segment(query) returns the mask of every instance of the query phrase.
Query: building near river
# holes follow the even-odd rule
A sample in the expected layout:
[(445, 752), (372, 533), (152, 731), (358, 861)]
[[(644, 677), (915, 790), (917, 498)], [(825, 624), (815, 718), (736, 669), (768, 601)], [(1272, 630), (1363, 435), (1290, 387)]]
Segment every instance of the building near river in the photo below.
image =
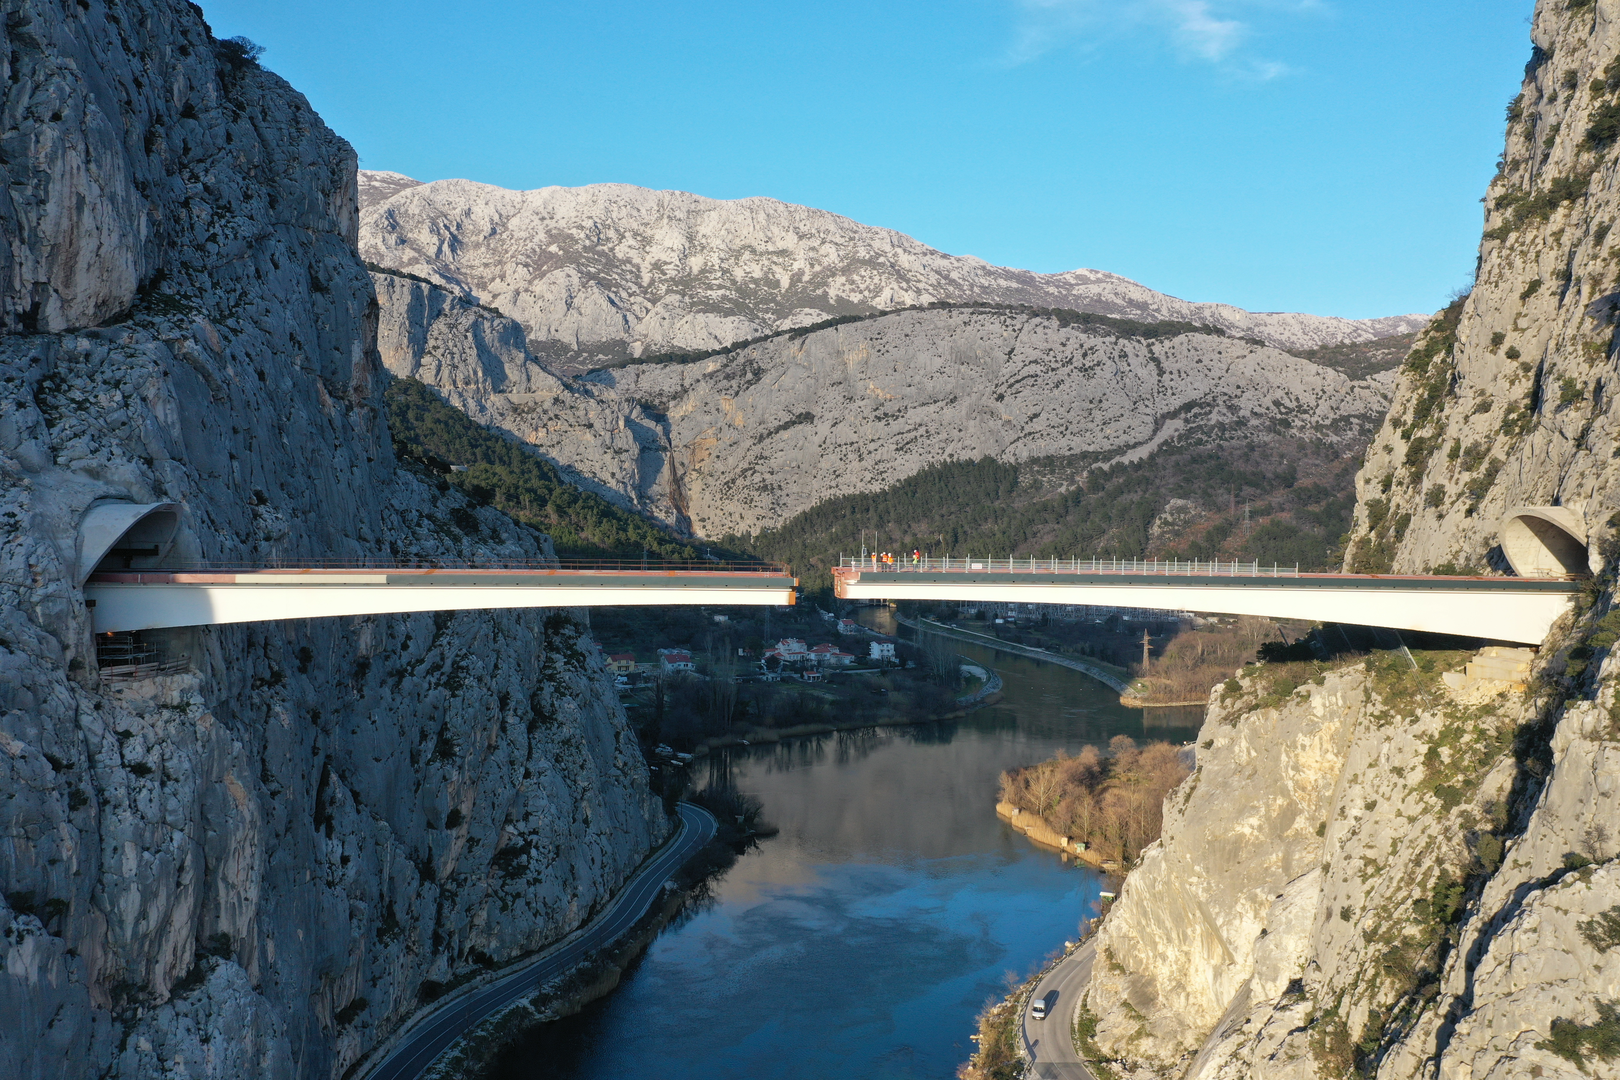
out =
[(840, 650), (829, 644), (815, 645), (810, 651), (809, 662), (819, 667), (847, 667), (854, 663), (855, 658), (853, 654)]
[(803, 640), (795, 638), (782, 638), (773, 648), (766, 650), (765, 657), (775, 656), (783, 663), (809, 663), (809, 648)]

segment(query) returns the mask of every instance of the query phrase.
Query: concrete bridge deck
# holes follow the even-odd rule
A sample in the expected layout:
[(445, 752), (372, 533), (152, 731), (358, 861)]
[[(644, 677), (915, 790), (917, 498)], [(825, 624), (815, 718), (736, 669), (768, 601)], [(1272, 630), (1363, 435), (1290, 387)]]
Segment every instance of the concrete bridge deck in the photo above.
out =
[(1266, 567), (1253, 563), (1126, 560), (955, 559), (886, 565), (867, 559), (849, 559), (833, 571), (836, 596), (853, 600), (938, 600), (1088, 605), (1259, 616), (1364, 625), (1449, 634), (1538, 645), (1581, 588), (1577, 581), (1552, 578), (1303, 574), (1292, 568)]
[[(920, 559), (887, 566), (874, 557), (843, 559), (833, 575), (840, 598), (1052, 603), (1259, 615), (1447, 633), (1538, 645), (1581, 588), (1573, 578), (1597, 572), (1602, 559), (1592, 549), (1584, 519), (1566, 506), (1512, 508), (1503, 522), (1501, 552), (1520, 577), (1445, 577), (1314, 574), (1244, 562), (1093, 559)], [(75, 581), (83, 585), (96, 633), (275, 619), (456, 609), (678, 604), (783, 605), (793, 603), (796, 580), (780, 567), (544, 565), (463, 567), (351, 566), (166, 568), (185, 510), (177, 503), (137, 504), (108, 500), (86, 508), (78, 530)]]
[(432, 568), (406, 567), (206, 568), (179, 570), (95, 571), (83, 587), (96, 633), (280, 619), (472, 609), (688, 604), (695, 605), (792, 605), (797, 580), (779, 568), (671, 567), (654, 565), (646, 568), (545, 566)]

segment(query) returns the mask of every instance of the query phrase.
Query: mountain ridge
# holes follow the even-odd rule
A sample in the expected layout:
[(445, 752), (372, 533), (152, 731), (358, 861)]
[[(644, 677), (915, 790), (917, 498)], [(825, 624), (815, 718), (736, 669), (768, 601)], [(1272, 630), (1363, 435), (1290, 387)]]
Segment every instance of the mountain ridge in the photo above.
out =
[(396, 375), (420, 379), (477, 421), (505, 430), (556, 464), (570, 480), (680, 531), (713, 538), (771, 530), (822, 499), (880, 490), (950, 456), (1017, 462), (1071, 455), (1076, 480), (1088, 465), (1138, 460), (1171, 443), (1185, 447), (1230, 441), (1236, 429), (1247, 439), (1315, 439), (1349, 458), (1358, 454), (1386, 409), (1392, 372), (1361, 378), (1251, 342), (1179, 324), (1119, 325), (1118, 320), (984, 305), (908, 309), (800, 333), (790, 332), (690, 362), (631, 363), (578, 378), (553, 374), (526, 348), (516, 323), (417, 279), (373, 272), (380, 309), (378, 345), (385, 366)]
[(461, 179), (421, 182), (394, 172), (360, 173), (361, 254), (380, 265), (419, 275), (518, 319), (537, 355), (565, 369), (578, 370), (662, 351), (709, 350), (842, 315), (866, 314), (941, 301), (1001, 303), (1069, 309), (1148, 321), (1186, 321), (1296, 351), (1419, 331), (1429, 316), (1412, 314), (1365, 320), (1282, 312), (1249, 312), (1231, 305), (1181, 300), (1106, 271), (1083, 268), (1050, 274), (993, 265), (978, 257), (948, 255), (896, 230), (859, 223), (835, 213), (760, 196), (731, 200), (612, 183), (515, 191)]

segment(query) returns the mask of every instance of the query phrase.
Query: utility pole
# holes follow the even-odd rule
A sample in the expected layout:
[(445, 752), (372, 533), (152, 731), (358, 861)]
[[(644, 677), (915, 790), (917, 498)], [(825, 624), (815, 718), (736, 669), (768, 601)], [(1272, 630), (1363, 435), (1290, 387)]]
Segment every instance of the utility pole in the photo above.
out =
[(1149, 655), (1150, 639), (1148, 631), (1145, 627), (1141, 644), (1143, 648), (1142, 659), (1142, 673), (1146, 674), (1149, 663)]

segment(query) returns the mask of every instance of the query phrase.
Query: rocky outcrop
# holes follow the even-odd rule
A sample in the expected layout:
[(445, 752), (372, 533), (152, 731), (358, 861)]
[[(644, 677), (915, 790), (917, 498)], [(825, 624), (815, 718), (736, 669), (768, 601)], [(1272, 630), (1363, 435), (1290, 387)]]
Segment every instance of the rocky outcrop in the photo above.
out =
[[(1380, 379), (1354, 383), (1344, 375), (1264, 346), (1208, 334), (1179, 334), (1156, 338), (1014, 311), (908, 311), (798, 336), (787, 335), (698, 363), (631, 366), (592, 376), (665, 420), (677, 505), (700, 534), (751, 533), (774, 526), (830, 496), (881, 489), (939, 460), (988, 456), (1007, 462), (1072, 455), (1076, 471), (1096, 461), (1135, 460), (1170, 442), (1185, 445), (1224, 441), (1239, 429), (1254, 437), (1285, 432), (1355, 447), (1378, 417), (1387, 392)], [(555, 454), (541, 436), (518, 430), (518, 435)]]
[(1214, 692), (1199, 744), (1199, 769), (1167, 802), (1165, 833), (1132, 873), (1098, 937), (1100, 959), (1088, 993), (1100, 1048), (1140, 1074), (1222, 1080), (1370, 1076), (1393, 1080), (1614, 1075), (1620, 1027), (1620, 808), (1615, 589), (1616, 431), (1611, 413), (1616, 295), (1609, 232), (1617, 213), (1616, 141), (1620, 128), (1620, 2), (1538, 3), (1524, 91), (1511, 107), (1507, 149), (1490, 192), (1476, 288), (1436, 318), (1404, 364), (1389, 415), (1365, 459), (1349, 567), (1373, 572), (1501, 568), (1497, 529), (1506, 509), (1523, 504), (1564, 506), (1593, 539), (1595, 579), (1535, 656), (1490, 647), (1477, 654), (1387, 652), (1297, 685), (1302, 673), (1277, 664), (1258, 667)]
[(521, 327), (515, 322), (421, 281), (384, 273), (372, 273), (380, 314), (376, 344), (383, 363), (394, 375), (420, 380), (436, 387), (476, 419), (488, 423), (497, 404), (520, 404), (546, 400), (568, 392), (571, 386), (536, 361), (527, 348)]
[(1506, 144), (1498, 172), (1485, 197), (1485, 229), (1473, 291), (1438, 319), (1406, 363), (1387, 421), (1372, 443), (1361, 478), (1351, 563), (1365, 569), (1421, 570), (1430, 566), (1487, 567), (1504, 511), (1516, 505), (1560, 505), (1575, 510), (1595, 539), (1612, 531), (1609, 518), (1620, 506), (1620, 431), (1612, 405), (1617, 370), (1615, 328), (1620, 302), (1615, 266), (1620, 234), (1610, 232), (1620, 213), (1620, 145), (1608, 127), (1620, 106), (1620, 5), (1608, 0), (1578, 4), (1538, 3), (1532, 31), (1534, 50), (1520, 94), (1511, 104)]
[[(577, 481), (679, 528), (712, 537), (770, 529), (825, 498), (886, 487), (941, 459), (989, 456), (1006, 461), (1069, 456), (1076, 472), (1097, 461), (1134, 460), (1164, 446), (1223, 442), (1239, 429), (1251, 438), (1285, 434), (1318, 438), (1356, 453), (1386, 406), (1388, 373), (1362, 381), (1270, 348), (1212, 334), (1174, 332), (1155, 338), (1108, 326), (998, 309), (908, 311), (769, 340), (692, 363), (631, 364), (578, 380), (551, 378), (540, 391), (501, 391), (497, 383), (535, 384), (543, 367), (517, 349), (516, 324), (407, 279), (378, 274), (384, 358), (391, 370), (427, 381), (471, 416), (509, 431), (561, 465)], [(504, 353), (486, 343), (510, 342)]]
[(160, 676), (103, 678), (76, 574), (75, 528), (96, 500), (183, 503), (178, 557), (237, 562), (364, 558), (537, 559), (549, 555), (548, 540), (395, 466), (380, 403), (375, 294), (355, 249), (355, 156), (284, 82), (259, 68), (243, 45), (214, 41), (193, 4), (142, 0), (116, 6), (12, 3), (4, 23), (6, 196), (0, 217), (10, 256), (0, 303), (12, 332), (0, 340), (0, 752), (0, 1002), (0, 1073), (8, 1077), (340, 1076), (437, 990), (566, 935), (606, 899), (668, 827), (648, 793), (646, 767), (580, 619), (565, 612), (433, 614), (240, 625), (154, 635), (170, 663)]
[(1556, 720), (1545, 766), (1534, 757), (1539, 705), (1509, 690), (1482, 704), (1462, 705), (1448, 694), (1440, 669), (1461, 667), (1468, 654), (1420, 654), (1421, 673), (1398, 651), (1294, 684), (1297, 674), (1261, 667), (1213, 695), (1193, 776), (1167, 799), (1163, 839), (1144, 853), (1097, 937), (1099, 958), (1087, 998), (1103, 1051), (1155, 1076), (1199, 1078), (1330, 1078), (1352, 1074), (1391, 1078), (1583, 1075), (1553, 1039), (1555, 1021), (1591, 1024), (1620, 993), (1620, 952), (1612, 939), (1620, 921), (1613, 828), (1620, 792), (1606, 777), (1620, 762), (1616, 727), (1603, 704), (1614, 691), (1606, 666), (1597, 700), (1570, 705)]
[(571, 370), (674, 350), (710, 350), (834, 317), (947, 301), (1063, 308), (1150, 321), (1181, 320), (1292, 350), (1376, 338), (1418, 330), (1425, 320), (1413, 315), (1356, 321), (1290, 313), (1251, 313), (1228, 305), (1182, 301), (1113, 274), (1090, 269), (1048, 275), (994, 266), (974, 257), (946, 255), (896, 231), (866, 226), (827, 212), (759, 197), (728, 201), (613, 184), (516, 192), (460, 179), (422, 184), (396, 173), (362, 173), (361, 250), (369, 261), (426, 277), (518, 320), (536, 353)]
[(681, 532), (690, 532), (691, 522), (683, 516), (671, 491), (670, 446), (665, 418), (651, 414), (643, 404), (602, 385), (555, 374), (528, 351), (521, 327), (514, 320), (466, 301), (438, 287), (395, 274), (373, 272), (379, 303), (378, 348), (383, 363), (393, 375), (419, 380), (434, 387), (447, 402), (479, 421), (542, 447), (568, 480), (629, 508), (646, 511)]

